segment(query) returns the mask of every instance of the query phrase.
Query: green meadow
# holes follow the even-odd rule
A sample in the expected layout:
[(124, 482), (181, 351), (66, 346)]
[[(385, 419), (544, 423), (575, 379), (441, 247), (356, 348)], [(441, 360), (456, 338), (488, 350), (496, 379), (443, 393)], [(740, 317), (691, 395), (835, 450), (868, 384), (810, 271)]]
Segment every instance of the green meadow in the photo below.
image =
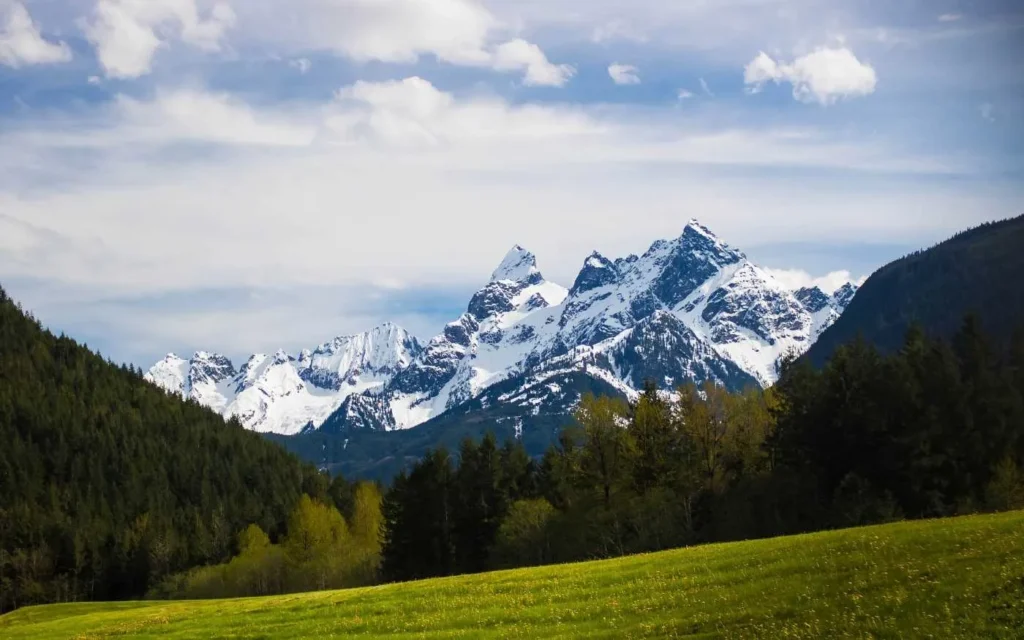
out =
[(1004, 514), (909, 522), (756, 541), (710, 545), (610, 560), (509, 571), (339, 591), (234, 600), (83, 603), (28, 607), (0, 617), (0, 638), (323, 638), (327, 637), (536, 638), (560, 637), (849, 638), (1024, 638), (1024, 511)]

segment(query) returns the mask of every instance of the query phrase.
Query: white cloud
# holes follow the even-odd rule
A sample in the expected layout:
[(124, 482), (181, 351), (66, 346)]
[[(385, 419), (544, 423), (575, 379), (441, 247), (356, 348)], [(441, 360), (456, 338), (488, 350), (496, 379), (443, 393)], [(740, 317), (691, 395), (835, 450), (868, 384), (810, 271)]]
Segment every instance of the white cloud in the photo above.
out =
[(635, 85), (641, 83), (637, 67), (626, 64), (613, 63), (608, 68), (608, 74), (616, 85)]
[(536, 45), (521, 39), (516, 39), (498, 46), (494, 54), (494, 68), (501, 71), (514, 70), (522, 70), (526, 73), (523, 81), (526, 86), (540, 86), (563, 87), (573, 76), (576, 70), (569, 64), (551, 64), (541, 49)]
[[(330, 103), (257, 106), (228, 95), (192, 89), (162, 90), (147, 99), (122, 97), (99, 113), (30, 114), (20, 127), (0, 132), (0, 213), (0, 271), (6, 280), (33, 279), (95, 294), (94, 299), (220, 287), (383, 286), (398, 281), (414, 292), (433, 282), (471, 289), (485, 279), (509, 246), (517, 241), (537, 253), (546, 276), (570, 284), (585, 256), (595, 249), (612, 256), (644, 251), (654, 238), (673, 237), (694, 214), (738, 248), (761, 242), (918, 238), (917, 234), (965, 226), (974, 212), (999, 210), (996, 196), (965, 197), (959, 180), (937, 181), (935, 189), (873, 192), (860, 180), (814, 181), (824, 170), (846, 177), (850, 171), (945, 171), (938, 160), (911, 157), (879, 140), (833, 138), (815, 130), (774, 130), (752, 121), (746, 129), (716, 129), (698, 113), (681, 120), (668, 108), (584, 109), (563, 104), (513, 104), (492, 95), (449, 93), (416, 76), (399, 81), (354, 83), (339, 90)], [(240, 315), (210, 325), (207, 348), (232, 343)], [(299, 300), (285, 309), (273, 300), (266, 306), (299, 315), (317, 312), (316, 302)], [(734, 166), (773, 166), (772, 174), (762, 179)], [(303, 339), (311, 343), (333, 334), (319, 326)], [(814, 168), (789, 180), (779, 168)], [(395, 315), (359, 319), (358, 329)], [(356, 313), (339, 309), (339, 327)], [(280, 327), (257, 323), (264, 336)], [(199, 313), (188, 324), (190, 330), (202, 322)]]
[(877, 80), (875, 70), (869, 65), (862, 62), (847, 48), (820, 47), (813, 52), (797, 58), (791, 63), (778, 62), (762, 51), (744, 68), (744, 81), (751, 93), (758, 93), (767, 82), (789, 82), (793, 87), (794, 98), (804, 102), (816, 102), (822, 105), (832, 104), (841, 98), (869, 95), (875, 91)]
[(311, 69), (312, 65), (311, 61), (307, 58), (298, 58), (289, 62), (289, 66), (298, 70), (300, 74), (305, 75)]
[(631, 27), (627, 24), (620, 20), (612, 20), (606, 23), (596, 26), (592, 31), (590, 37), (591, 41), (597, 44), (603, 44), (618, 41), (624, 41), (640, 43), (644, 43), (648, 40), (647, 36)]
[(335, 108), (328, 115), (326, 127), (343, 141), (377, 140), (392, 144), (434, 145), (462, 141), (506, 139), (545, 140), (599, 133), (602, 127), (587, 116), (568, 109), (529, 105), (513, 107), (498, 99), (485, 98), (457, 101), (453, 95), (439, 90), (426, 80), (418, 77), (411, 77), (403, 80), (376, 83), (360, 81), (337, 92)]
[(309, 146), (315, 138), (316, 128), (279, 114), (257, 111), (226, 94), (180, 89), (172, 91), (159, 91), (152, 100), (144, 101), (124, 96), (118, 96), (114, 106), (116, 119), (121, 130), (119, 141), (156, 143), (182, 141), (208, 142), (225, 144), (294, 147)]
[(957, 13), (946, 13), (938, 16), (938, 21), (943, 22), (950, 22), (959, 21), (962, 17), (962, 15)]
[(72, 52), (64, 42), (53, 43), (44, 39), (24, 5), (18, 2), (13, 2), (4, 7), (0, 5), (0, 64), (16, 68), (26, 65), (49, 64), (67, 62), (72, 59)]
[(456, 64), (486, 64), (490, 58), (487, 49), (490, 34), (499, 25), (493, 15), (476, 0), (297, 0), (284, 8), (275, 3), (265, 8), (267, 20), (261, 27), (277, 32), (278, 37), (288, 38), (308, 48), (320, 48), (337, 52), (356, 61), (414, 62), (423, 54), (432, 54), (443, 61)]
[(680, 88), (677, 93), (677, 99), (680, 101), (689, 99), (695, 96), (693, 93), (686, 89)]
[(571, 65), (551, 63), (539, 45), (520, 38), (509, 39), (515, 32), (511, 25), (503, 23), (479, 0), (294, 0), (286, 4), (259, 2), (239, 7), (242, 21), (251, 29), (247, 36), (261, 42), (271, 42), (297, 51), (326, 50), (358, 62), (377, 61), (392, 63), (414, 63), (424, 56), (432, 56), (448, 64), (524, 73), (523, 83), (528, 86), (564, 86), (576, 71)]
[(92, 20), (82, 24), (86, 36), (96, 48), (98, 58), (108, 77), (119, 78), (134, 78), (148, 74), (151, 70), (152, 61), (159, 48), (167, 46), (171, 38), (177, 38), (190, 45), (206, 52), (220, 51), (226, 32), (235, 24), (236, 16), (229, 4), (220, 1), (214, 5), (205, 19), (201, 17), (195, 0), (98, 0)]
[(714, 93), (710, 89), (707, 83), (702, 76), (699, 80), (700, 85), (704, 93), (710, 97), (714, 97)]
[(835, 271), (819, 277), (813, 276), (804, 270), (794, 269), (770, 269), (765, 269), (786, 287), (793, 291), (802, 288), (818, 287), (826, 293), (831, 294), (844, 285), (851, 282), (860, 285), (866, 280), (866, 275), (855, 279), (848, 270)]

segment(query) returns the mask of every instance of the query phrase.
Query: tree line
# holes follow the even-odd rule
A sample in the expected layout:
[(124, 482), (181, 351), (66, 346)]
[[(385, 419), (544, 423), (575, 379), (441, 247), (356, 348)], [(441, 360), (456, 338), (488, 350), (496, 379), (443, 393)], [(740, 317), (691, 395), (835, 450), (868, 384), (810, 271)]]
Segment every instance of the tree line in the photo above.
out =
[(838, 349), (822, 369), (801, 360), (787, 362), (775, 387), (732, 393), (710, 383), (661, 392), (651, 383), (633, 404), (607, 397), (584, 397), (576, 413), (576, 426), (567, 429), (539, 461), (530, 460), (515, 443), (498, 448), (492, 438), (464, 442), (455, 455), (438, 448), (396, 479), (385, 497), (381, 573), (384, 580), (404, 580), (501, 568), (607, 557), (708, 542), (755, 538), (913, 518), (936, 517), (1024, 507), (1024, 331), (1018, 332), (1009, 349), (988, 343), (975, 318), (967, 318), (951, 341), (928, 337), (917, 327), (909, 329), (901, 349), (886, 355), (860, 339)]
[(316, 500), (304, 494), (288, 518), (286, 532), (275, 545), (258, 525), (252, 524), (238, 534), (236, 547), (238, 552), (230, 561), (216, 565), (197, 567), (165, 578), (147, 595), (157, 598), (186, 599), (256, 596), (335, 589), (373, 584), (379, 580), (381, 515), (381, 494), (376, 484), (362, 482), (352, 485), (336, 478), (326, 496)]
[(199, 405), (167, 394), (143, 380), (141, 371), (111, 363), (68, 338), (53, 335), (11, 301), (0, 288), (0, 613), (25, 605), (80, 600), (111, 600), (141, 597), (165, 577), (191, 567), (221, 562), (237, 552), (235, 534), (253, 523), (275, 540), (285, 533), (288, 518), (304, 493), (315, 496), (325, 493), (325, 481), (315, 469), (255, 434)]
[(911, 518), (936, 517), (1024, 507), (1024, 331), (1007, 351), (990, 345), (971, 317), (951, 341), (935, 339), (912, 327), (899, 351), (886, 355), (860, 340), (840, 348), (820, 370), (799, 359), (786, 364), (775, 387), (732, 393), (711, 383), (662, 391), (650, 383), (634, 403), (611, 397), (583, 396), (574, 421), (541, 459), (532, 459), (517, 440), (499, 445), (493, 435), (463, 441), (455, 453), (438, 447), (396, 477), (382, 497), (374, 485), (322, 480), (308, 487), (315, 499), (303, 498), (276, 546), (255, 526), (242, 532), (236, 546), (240, 553), (229, 562), (169, 577), (152, 595), (172, 597), (218, 597), (267, 594), (416, 579), (559, 562), (602, 558), (702, 543), (772, 536)]
[(782, 535), (834, 527), (1024, 507), (1024, 330), (1008, 344), (991, 344), (971, 317), (950, 340), (935, 339), (912, 327), (899, 350), (885, 354), (860, 339), (839, 348), (821, 369), (803, 359), (787, 362), (775, 387), (730, 393), (712, 383), (660, 390), (650, 383), (633, 403), (610, 397), (584, 396), (570, 425), (541, 458), (531, 458), (518, 440), (466, 439), (455, 453), (437, 447), (396, 477), (389, 488), (328, 477), (264, 439), (196, 404), (165, 393), (142, 379), (141, 371), (113, 364), (69, 339), (46, 331), (0, 291), (0, 613), (27, 604), (93, 599), (225, 597), (315, 590), (621, 555), (708, 542)]

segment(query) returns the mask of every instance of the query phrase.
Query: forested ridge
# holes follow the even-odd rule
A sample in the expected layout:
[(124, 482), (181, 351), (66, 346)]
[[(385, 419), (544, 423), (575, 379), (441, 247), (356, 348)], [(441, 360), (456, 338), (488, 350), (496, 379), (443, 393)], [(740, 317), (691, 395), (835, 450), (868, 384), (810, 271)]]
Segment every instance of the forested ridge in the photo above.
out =
[(84, 599), (116, 599), (140, 597), (164, 576), (186, 568), (225, 560), (237, 550), (236, 535), (252, 523), (277, 538), (303, 492), (324, 494), (326, 483), (313, 466), (305, 465), (283, 449), (200, 406), (169, 395), (142, 380), (141, 371), (112, 364), (66, 337), (52, 335), (0, 291), (0, 612), (27, 604)]
[(1006, 346), (1024, 313), (1024, 215), (1010, 219), (987, 223), (961, 232), (933, 247), (915, 252), (882, 267), (866, 280), (841, 316), (815, 342), (805, 356), (820, 367), (839, 346), (860, 336), (886, 352), (898, 349), (909, 326), (917, 323), (927, 334), (948, 338), (956, 332), (965, 314), (976, 314), (993, 343)]

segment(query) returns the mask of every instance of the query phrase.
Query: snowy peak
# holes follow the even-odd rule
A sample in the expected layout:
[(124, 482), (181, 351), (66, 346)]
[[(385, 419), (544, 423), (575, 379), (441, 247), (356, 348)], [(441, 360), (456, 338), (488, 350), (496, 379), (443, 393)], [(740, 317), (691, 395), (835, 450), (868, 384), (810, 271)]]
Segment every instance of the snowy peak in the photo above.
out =
[(424, 346), (395, 324), (385, 323), (364, 333), (336, 338), (296, 354), (252, 355), (237, 373), (225, 357), (198, 351), (189, 362), (170, 354), (153, 367), (146, 377), (173, 393), (193, 398), (256, 431), (296, 434), (310, 428), (391, 430), (413, 427), (476, 398), (497, 402), (523, 395), (524, 390), (549, 388), (552, 380), (575, 377), (595, 381), (628, 395), (637, 393), (644, 380), (652, 378), (664, 385), (710, 381), (736, 389), (752, 384), (773, 385), (783, 357), (804, 352), (824, 329), (835, 321), (857, 291), (851, 282), (832, 292), (815, 287), (793, 290), (692, 218), (676, 238), (654, 241), (643, 255), (611, 259), (595, 251), (585, 259), (570, 291), (543, 278), (534, 255), (517, 244), (507, 253), (484, 286), (472, 296), (464, 313), (450, 322)]
[(724, 243), (708, 230), (692, 220), (684, 229), (683, 233), (668, 247), (663, 243), (655, 243), (645, 256), (654, 260), (660, 271), (652, 286), (652, 292), (669, 307), (674, 307), (682, 302), (698, 287), (728, 266), (733, 265), (745, 260), (745, 256)]
[(536, 265), (536, 259), (534, 255), (519, 245), (514, 245), (491, 275), (491, 282), (502, 282), (506, 281), (525, 284), (536, 284), (543, 279)]
[(204, 351), (197, 351), (189, 363), (189, 385), (194, 392), (205, 387), (213, 387), (235, 377), (237, 373), (231, 361), (225, 356)]
[(229, 359), (216, 353), (197, 351), (189, 361), (170, 353), (151, 368), (145, 378), (167, 391), (196, 401), (228, 417), (237, 417), (246, 428), (257, 431), (290, 434), (312, 426), (317, 427), (351, 395), (383, 387), (421, 355), (422, 347), (407, 331), (392, 323), (386, 323), (365, 333), (338, 337), (313, 349), (304, 349), (296, 356), (280, 349), (271, 356), (259, 353), (251, 355), (237, 371)]
[(297, 361), (305, 379), (323, 388), (338, 389), (347, 381), (353, 384), (360, 376), (377, 378), (390, 377), (408, 366), (422, 349), (416, 339), (399, 326), (389, 322), (363, 333), (349, 336), (341, 336), (320, 345), (314, 351), (301, 353)]
[(467, 313), (476, 321), (481, 323), (490, 319), (496, 321), (504, 315), (513, 312), (525, 312), (546, 306), (556, 305), (562, 302), (567, 293), (564, 287), (545, 281), (537, 267), (535, 256), (518, 245), (511, 249), (491, 276), (491, 280), (472, 297), (467, 308)]
[(145, 379), (170, 393), (182, 395), (187, 395), (186, 385), (188, 380), (189, 361), (183, 359), (172, 353), (168, 353), (164, 358), (152, 366), (144, 376)]
[(613, 284), (619, 279), (620, 275), (615, 264), (596, 251), (587, 258), (570, 291), (570, 295), (574, 296), (601, 287)]
[(680, 238), (684, 238), (694, 234), (702, 236), (707, 240), (718, 245), (724, 249), (728, 249), (728, 245), (723, 242), (707, 227), (701, 224), (697, 218), (691, 218), (684, 227), (684, 230)]

